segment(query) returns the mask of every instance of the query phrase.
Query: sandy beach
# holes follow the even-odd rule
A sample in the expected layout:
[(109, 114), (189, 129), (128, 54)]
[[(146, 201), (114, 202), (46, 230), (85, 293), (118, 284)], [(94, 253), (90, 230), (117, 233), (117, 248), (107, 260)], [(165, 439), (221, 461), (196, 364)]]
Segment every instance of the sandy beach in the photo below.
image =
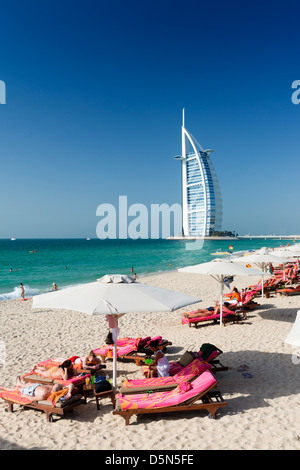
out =
[[(101, 410), (97, 410), (95, 402), (91, 396), (86, 404), (75, 408), (73, 414), (54, 418), (54, 422), (48, 424), (45, 414), (17, 406), (14, 413), (6, 412), (7, 404), (0, 400), (0, 449), (95, 450), (240, 450), (295, 450), (300, 448), (300, 378), (298, 361), (293, 360), (295, 349), (284, 342), (294, 322), (299, 305), (300, 297), (272, 296), (268, 298), (258, 298), (259, 307), (249, 312), (246, 320), (221, 326), (208, 324), (197, 329), (181, 325), (182, 312), (213, 305), (219, 297), (219, 284), (207, 276), (172, 272), (167, 274), (145, 277), (143, 282), (189, 294), (202, 300), (198, 305), (169, 313), (139, 314), (127, 314), (120, 319), (120, 337), (139, 337), (160, 335), (172, 342), (166, 353), (169, 360), (177, 360), (187, 348), (198, 350), (203, 343), (211, 343), (223, 350), (221, 360), (230, 370), (217, 373), (218, 387), (229, 406), (222, 409), (217, 420), (209, 419), (207, 412), (195, 412), (133, 417), (128, 427), (122, 417), (112, 415), (112, 405), (109, 399), (103, 400)], [(17, 376), (29, 371), (39, 361), (55, 357), (83, 356), (91, 350), (103, 345), (109, 328), (103, 316), (90, 316), (68, 311), (36, 311), (31, 309), (32, 303), (31, 299), (23, 303), (18, 300), (0, 303), (0, 339), (5, 345), (6, 359), (4, 365), (0, 367), (0, 386), (14, 387)], [(118, 385), (126, 378), (143, 378), (141, 370), (134, 362), (118, 361)], [(240, 288), (253, 284), (259, 279), (236, 277), (233, 284)], [(247, 364), (252, 377), (247, 379), (237, 370), (240, 364)], [(112, 360), (107, 362), (108, 373), (112, 375)]]

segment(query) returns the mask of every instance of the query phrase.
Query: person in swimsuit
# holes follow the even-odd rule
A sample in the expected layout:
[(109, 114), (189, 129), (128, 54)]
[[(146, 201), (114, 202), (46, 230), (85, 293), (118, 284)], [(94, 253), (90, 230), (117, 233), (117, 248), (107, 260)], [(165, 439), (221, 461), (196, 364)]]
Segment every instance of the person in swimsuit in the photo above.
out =
[(154, 363), (149, 365), (148, 376), (148, 378), (159, 377), (164, 377), (169, 376), (170, 365), (169, 362), (164, 354), (158, 346), (159, 343), (158, 340), (154, 340), (149, 342), (149, 347), (154, 353), (155, 357), (153, 362)]
[(92, 370), (96, 370), (100, 369), (101, 363), (101, 359), (97, 357), (93, 351), (90, 351), (88, 356), (83, 358), (82, 363), (82, 368), (85, 369)]
[(20, 283), (21, 292), (21, 296), (23, 300), (25, 296), (25, 292), (24, 287), (22, 283)]
[[(23, 383), (19, 376), (17, 379), (16, 389), (21, 391), (22, 395), (30, 397), (31, 401), (36, 401), (45, 400), (54, 392), (61, 391), (64, 387), (59, 384), (48, 385), (44, 385), (39, 383), (33, 383), (29, 384), (25, 382)], [(70, 398), (74, 389), (74, 385), (70, 384), (67, 388), (68, 388), (68, 392), (65, 396), (66, 399)]]
[(72, 377), (76, 375), (77, 375), (72, 363), (71, 360), (67, 360), (58, 366), (55, 366), (49, 369), (45, 368), (46, 367), (40, 366), (34, 367), (33, 372), (34, 372), (41, 375), (46, 378), (52, 378), (58, 380), (67, 380)]

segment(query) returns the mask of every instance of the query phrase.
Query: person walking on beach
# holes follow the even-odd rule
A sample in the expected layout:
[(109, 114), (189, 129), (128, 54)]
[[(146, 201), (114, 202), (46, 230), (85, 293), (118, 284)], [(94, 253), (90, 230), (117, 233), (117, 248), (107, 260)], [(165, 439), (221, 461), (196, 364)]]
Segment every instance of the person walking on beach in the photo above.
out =
[(21, 292), (21, 296), (23, 300), (25, 296), (25, 291), (24, 287), (22, 283), (20, 283)]

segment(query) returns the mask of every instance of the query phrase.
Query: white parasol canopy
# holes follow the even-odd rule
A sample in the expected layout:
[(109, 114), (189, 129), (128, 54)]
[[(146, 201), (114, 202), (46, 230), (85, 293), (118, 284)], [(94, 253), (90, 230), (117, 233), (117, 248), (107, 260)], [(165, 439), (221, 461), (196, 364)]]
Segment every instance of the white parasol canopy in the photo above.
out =
[(300, 258), (300, 251), (292, 250), (284, 249), (286, 250), (278, 250), (273, 253), (275, 256), (279, 256), (288, 258), (292, 259), (293, 258)]
[(123, 275), (106, 275), (95, 282), (85, 284), (35, 296), (33, 298), (33, 303), (32, 308), (63, 309), (72, 310), (92, 315), (109, 315), (106, 320), (111, 320), (115, 327), (113, 333), (114, 345), (113, 364), (113, 385), (116, 386), (116, 359), (118, 327), (118, 318), (127, 313), (172, 311), (200, 301), (199, 299), (177, 292), (137, 282), (131, 277)]
[(297, 313), (296, 319), (288, 335), (285, 340), (285, 343), (289, 344), (296, 347), (300, 347), (300, 310), (298, 310)]
[(290, 246), (287, 246), (283, 249), (290, 251), (300, 251), (300, 243), (296, 243)]
[(255, 276), (253, 275), (263, 276), (267, 274), (252, 268), (248, 268), (235, 263), (236, 262), (225, 260), (220, 259), (216, 259), (209, 262), (200, 264), (186, 267), (178, 269), (179, 272), (187, 273), (204, 274), (209, 275), (220, 283), (220, 325), (222, 325), (222, 309), (223, 299), (224, 277), (227, 276), (233, 276), (237, 275), (244, 276)]
[[(271, 263), (275, 263), (279, 264), (280, 263), (284, 264), (289, 262), (289, 259), (278, 256), (275, 256), (275, 254), (253, 253), (249, 254), (251, 255), (246, 255), (242, 257), (235, 258), (234, 261), (238, 263), (251, 264), (251, 263), (256, 264), (259, 268), (263, 270), (266, 264)], [(263, 296), (263, 282), (262, 284), (262, 298)], [(266, 275), (266, 273), (263, 274)]]

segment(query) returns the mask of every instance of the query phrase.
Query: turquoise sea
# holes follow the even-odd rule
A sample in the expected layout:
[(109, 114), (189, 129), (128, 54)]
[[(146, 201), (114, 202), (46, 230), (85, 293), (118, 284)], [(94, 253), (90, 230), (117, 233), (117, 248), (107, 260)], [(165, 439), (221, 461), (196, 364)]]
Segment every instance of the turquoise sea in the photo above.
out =
[(26, 296), (30, 296), (44, 292), (50, 291), (54, 282), (61, 288), (82, 283), (91, 282), (106, 274), (131, 274), (131, 267), (138, 277), (154, 273), (165, 272), (189, 265), (208, 261), (217, 257), (211, 254), (218, 250), (227, 251), (231, 244), (234, 251), (253, 250), (264, 246), (271, 247), (278, 247), (293, 241), (281, 239), (271, 239), (212, 240), (205, 240), (202, 247), (202, 242), (175, 240), (143, 240), (55, 239), (19, 239), (15, 240), (0, 240), (0, 301), (21, 297), (19, 286), (21, 281), (25, 287)]

